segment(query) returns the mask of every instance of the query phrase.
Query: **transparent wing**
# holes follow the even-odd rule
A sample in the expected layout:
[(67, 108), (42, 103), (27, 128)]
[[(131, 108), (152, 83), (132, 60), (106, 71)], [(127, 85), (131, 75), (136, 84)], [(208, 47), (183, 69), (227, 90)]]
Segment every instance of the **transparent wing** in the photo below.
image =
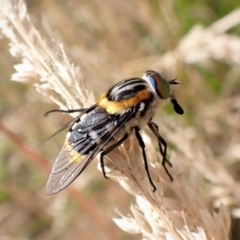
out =
[(51, 173), (48, 180), (46, 187), (46, 193), (49, 194), (53, 194), (58, 192), (62, 190), (68, 186), (87, 166), (96, 155), (99, 151), (99, 149), (95, 149), (95, 151), (90, 154), (85, 156), (83, 154), (83, 156), (79, 154), (73, 150), (70, 150), (68, 145), (64, 145), (61, 150), (55, 162)]
[[(117, 124), (113, 124), (109, 125), (110, 127), (104, 129), (98, 137), (90, 142), (85, 143), (86, 139), (83, 137), (77, 140), (73, 149), (69, 144), (67, 139), (64, 145), (61, 150), (55, 162), (51, 173), (48, 180), (46, 187), (46, 194), (52, 194), (57, 193), (65, 188), (75, 180), (94, 158), (104, 147), (109, 141), (120, 129), (134, 114), (134, 109), (130, 109), (130, 110), (118, 118)], [(84, 155), (79, 154), (76, 150), (78, 146), (82, 146), (84, 144), (85, 148), (92, 148), (88, 154)], [(103, 122), (99, 123), (100, 128), (103, 126)], [(106, 124), (108, 124), (110, 120), (106, 120)], [(98, 126), (94, 126), (95, 129)]]

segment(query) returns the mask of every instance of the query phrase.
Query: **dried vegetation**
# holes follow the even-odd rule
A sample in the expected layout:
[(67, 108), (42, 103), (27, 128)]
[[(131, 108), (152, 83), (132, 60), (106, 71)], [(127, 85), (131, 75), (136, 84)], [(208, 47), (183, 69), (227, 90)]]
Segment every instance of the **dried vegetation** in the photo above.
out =
[[(10, 54), (18, 60), (13, 64), (5, 51), (0, 58), (3, 74), (1, 82), (2, 105), (0, 131), (5, 134), (0, 136), (1, 142), (0, 225), (0, 236), (21, 239), (78, 239), (121, 239), (214, 239), (218, 240), (237, 239), (240, 233), (237, 227), (240, 216), (240, 188), (238, 171), (240, 156), (240, 82), (240, 39), (239, 35), (240, 9), (233, 6), (228, 12), (218, 10), (223, 16), (217, 20), (214, 6), (193, 5), (181, 6), (170, 1), (106, 1), (104, 5), (100, 0), (64, 3), (51, 1), (41, 2), (40, 7), (29, 1), (28, 11), (23, 1), (16, 1), (15, 5), (6, 0), (0, 0), (0, 28), (3, 41), (8, 39)], [(61, 108), (77, 108), (94, 104), (94, 98), (112, 84), (127, 77), (140, 76), (146, 69), (154, 69), (171, 78), (178, 76), (182, 84), (175, 89), (178, 100), (185, 109), (185, 117), (177, 116), (167, 104), (158, 113), (156, 117), (161, 133), (169, 144), (169, 158), (174, 167), (170, 169), (175, 181), (170, 182), (159, 161), (155, 140), (148, 132), (144, 132), (144, 139), (146, 143), (151, 175), (158, 191), (153, 193), (141, 160), (141, 152), (135, 139), (131, 138), (118, 149), (108, 155), (109, 176), (121, 185), (105, 180), (92, 165), (65, 191), (53, 197), (45, 196), (44, 187), (47, 176), (44, 172), (49, 170), (64, 138), (64, 134), (57, 140), (51, 140), (39, 147), (37, 153), (33, 146), (68, 119), (51, 116), (47, 119), (41, 118), (42, 113), (50, 108), (46, 103), (48, 98)], [(12, 64), (16, 72), (12, 74), (12, 80), (25, 84), (25, 89), (7, 80)], [(124, 234), (110, 222), (111, 217), (116, 225), (129, 234)], [(48, 161), (38, 154), (43, 151)], [(13, 91), (15, 86), (19, 87), (18, 92)], [(40, 94), (35, 94), (33, 85)], [(13, 150), (12, 143), (18, 144)], [(201, 21), (206, 24), (196, 24)], [(185, 14), (185, 18), (179, 14)]]

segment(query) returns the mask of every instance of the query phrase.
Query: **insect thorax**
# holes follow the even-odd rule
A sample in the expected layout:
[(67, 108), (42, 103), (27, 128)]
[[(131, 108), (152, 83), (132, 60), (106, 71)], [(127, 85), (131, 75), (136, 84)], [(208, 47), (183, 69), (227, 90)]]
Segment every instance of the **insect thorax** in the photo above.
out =
[(129, 136), (137, 125), (140, 129), (146, 125), (154, 116), (157, 105), (157, 101), (153, 94), (151, 93), (149, 98), (136, 104), (136, 105), (130, 108), (122, 109), (121, 113), (113, 114), (109, 114), (106, 109), (102, 108), (97, 105), (93, 108), (81, 115), (77, 121), (75, 122), (67, 135), (68, 142), (72, 149), (79, 153), (81, 155), (86, 155), (90, 152), (96, 149), (98, 145), (103, 145), (99, 151), (101, 151), (121, 138), (127, 133)]

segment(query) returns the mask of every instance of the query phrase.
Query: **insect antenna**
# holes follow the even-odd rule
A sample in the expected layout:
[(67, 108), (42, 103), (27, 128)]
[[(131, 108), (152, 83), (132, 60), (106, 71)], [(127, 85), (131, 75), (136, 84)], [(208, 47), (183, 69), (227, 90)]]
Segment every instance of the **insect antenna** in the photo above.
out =
[(173, 94), (171, 94), (170, 99), (170, 100), (173, 105), (173, 109), (174, 107), (175, 112), (181, 115), (184, 114), (184, 111), (177, 101)]
[(170, 85), (171, 84), (172, 85), (181, 84), (181, 82), (179, 82), (178, 83), (177, 78), (173, 79), (168, 81)]
[[(173, 105), (175, 112), (181, 115), (185, 112), (184, 111), (177, 101), (173, 94), (171, 94), (170, 99), (172, 100), (170, 100)], [(173, 79), (168, 81), (170, 85), (171, 84), (172, 85), (181, 84), (181, 82), (179, 82), (178, 83), (177, 78)]]

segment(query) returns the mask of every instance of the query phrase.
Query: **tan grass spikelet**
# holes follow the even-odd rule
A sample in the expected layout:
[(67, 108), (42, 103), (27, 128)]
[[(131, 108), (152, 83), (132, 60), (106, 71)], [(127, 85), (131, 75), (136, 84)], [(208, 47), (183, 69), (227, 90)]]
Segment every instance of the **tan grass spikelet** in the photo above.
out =
[[(125, 231), (133, 234), (141, 233), (143, 239), (208, 239), (227, 240), (230, 229), (230, 219), (228, 210), (226, 206), (220, 205), (218, 213), (213, 213), (207, 208), (209, 196), (203, 195), (199, 182), (204, 182), (203, 177), (199, 175), (195, 169), (197, 169), (210, 179), (221, 184), (221, 177), (229, 177), (218, 162), (209, 170), (206, 163), (208, 158), (198, 150), (198, 145), (191, 144), (189, 139), (183, 137), (182, 132), (188, 129), (175, 128), (176, 122), (170, 115), (167, 120), (163, 118), (161, 125), (162, 133), (167, 133), (168, 141), (177, 146), (180, 141), (183, 146), (177, 154), (170, 152), (172, 162), (174, 166), (170, 170), (175, 180), (171, 183), (166, 175), (148, 136), (144, 136), (149, 162), (150, 173), (157, 188), (156, 194), (152, 192), (152, 188), (148, 181), (142, 160), (142, 156), (135, 137), (129, 138), (121, 147), (107, 155), (109, 169), (108, 175), (119, 182), (125, 190), (135, 196), (136, 202), (130, 206), (131, 215), (128, 217), (114, 218), (115, 223)], [(13, 76), (13, 80), (25, 83), (32, 83), (40, 93), (49, 98), (63, 108), (77, 108), (91, 105), (94, 101), (93, 95), (83, 84), (82, 77), (79, 69), (73, 66), (68, 59), (61, 44), (56, 44), (54, 48), (50, 47), (32, 24), (24, 2), (20, 0), (15, 6), (11, 1), (0, 0), (0, 27), (3, 37), (8, 38), (10, 42), (10, 51), (13, 57), (21, 58), (22, 63), (14, 67), (17, 72)], [(185, 51), (181, 50), (182, 58), (189, 62), (189, 56), (183, 55)], [(221, 176), (216, 176), (213, 172), (217, 167)], [(176, 49), (178, 53), (182, 48), (184, 40)], [(161, 63), (157, 61), (154, 67), (159, 69)], [(228, 61), (236, 61), (232, 54)], [(228, 185), (232, 187), (233, 183), (229, 178)], [(138, 69), (145, 68), (146, 62), (144, 66), (140, 64)], [(202, 33), (202, 29), (194, 29)], [(174, 128), (174, 133), (169, 130)], [(169, 60), (175, 61), (175, 57)], [(57, 55), (55, 49), (59, 50)], [(234, 39), (238, 45), (238, 40)], [(217, 38), (221, 36), (213, 36)], [(209, 154), (209, 158), (213, 157)]]

